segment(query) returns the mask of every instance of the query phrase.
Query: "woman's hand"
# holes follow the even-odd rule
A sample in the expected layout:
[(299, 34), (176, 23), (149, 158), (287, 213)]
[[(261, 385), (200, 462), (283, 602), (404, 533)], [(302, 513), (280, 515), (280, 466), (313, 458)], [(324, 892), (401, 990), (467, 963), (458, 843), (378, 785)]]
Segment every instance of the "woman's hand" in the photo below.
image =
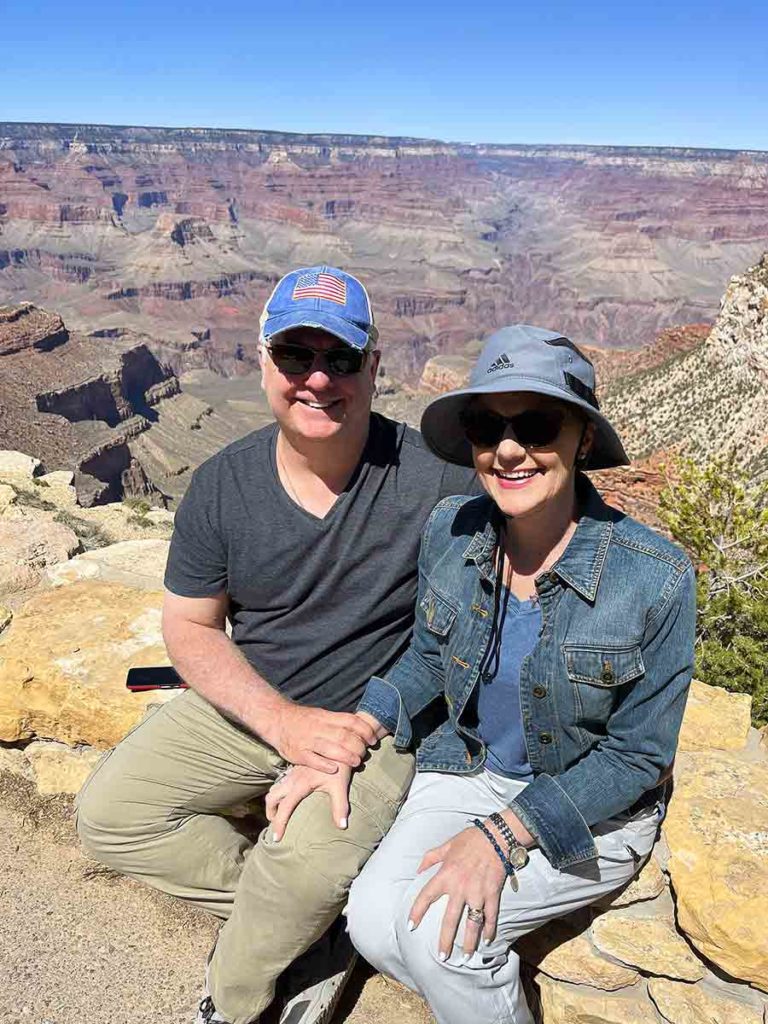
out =
[(439, 958), (445, 960), (452, 951), (459, 923), (465, 907), (482, 910), (485, 919), (479, 922), (466, 918), (463, 947), (466, 956), (471, 955), (477, 948), (481, 933), (488, 942), (495, 937), (501, 891), (507, 876), (503, 864), (485, 835), (476, 827), (468, 827), (444, 844), (427, 852), (419, 865), (418, 873), (442, 861), (442, 867), (424, 887), (412, 906), (409, 925), (411, 929), (417, 927), (431, 904), (446, 894), (449, 898), (441, 928), (439, 942)]
[(271, 787), (266, 797), (266, 814), (276, 842), (282, 839), (288, 822), (293, 812), (303, 799), (316, 790), (326, 792), (330, 797), (332, 817), (340, 829), (346, 829), (349, 812), (348, 796), (352, 772), (351, 766), (339, 764), (337, 773), (330, 775), (326, 772), (304, 766), (292, 766), (283, 777)]

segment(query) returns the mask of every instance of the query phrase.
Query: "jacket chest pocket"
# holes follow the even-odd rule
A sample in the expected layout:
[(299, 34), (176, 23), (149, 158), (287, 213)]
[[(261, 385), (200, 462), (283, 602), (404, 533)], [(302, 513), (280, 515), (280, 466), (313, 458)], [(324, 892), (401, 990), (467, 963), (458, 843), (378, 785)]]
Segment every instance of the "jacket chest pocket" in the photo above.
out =
[(441, 638), (447, 637), (457, 617), (457, 610), (444, 598), (436, 591), (430, 587), (420, 602), (420, 606), (425, 618), (425, 622), (428, 630)]
[(565, 644), (563, 648), (567, 675), (572, 685), (579, 717), (583, 723), (605, 723), (617, 704), (623, 692), (622, 687), (644, 675), (645, 670), (639, 646), (613, 648), (606, 646), (584, 646), (576, 644)]

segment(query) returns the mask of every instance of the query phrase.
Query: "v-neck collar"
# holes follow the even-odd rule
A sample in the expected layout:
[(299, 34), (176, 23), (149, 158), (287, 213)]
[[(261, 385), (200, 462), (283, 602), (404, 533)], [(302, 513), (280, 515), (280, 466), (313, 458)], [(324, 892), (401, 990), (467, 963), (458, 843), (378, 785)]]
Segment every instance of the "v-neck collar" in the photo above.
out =
[(291, 510), (299, 513), (308, 521), (318, 526), (328, 525), (336, 516), (340, 507), (344, 505), (360, 478), (363, 466), (367, 463), (369, 450), (375, 428), (374, 417), (371, 416), (368, 435), (362, 453), (343, 490), (337, 495), (336, 499), (324, 516), (317, 516), (297, 502), (290, 494), (281, 481), (279, 473), (277, 457), (277, 444), (280, 431), (276, 423), (269, 447), (269, 459), (273, 482), (283, 502), (287, 504)]

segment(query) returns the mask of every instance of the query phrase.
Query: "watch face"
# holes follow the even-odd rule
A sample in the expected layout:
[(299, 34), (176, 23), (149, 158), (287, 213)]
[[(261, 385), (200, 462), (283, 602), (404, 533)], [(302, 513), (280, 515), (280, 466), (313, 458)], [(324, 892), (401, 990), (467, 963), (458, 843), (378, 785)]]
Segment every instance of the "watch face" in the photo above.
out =
[(509, 856), (509, 861), (515, 869), (519, 869), (525, 866), (528, 862), (529, 858), (528, 852), (523, 846), (517, 846), (510, 851)]

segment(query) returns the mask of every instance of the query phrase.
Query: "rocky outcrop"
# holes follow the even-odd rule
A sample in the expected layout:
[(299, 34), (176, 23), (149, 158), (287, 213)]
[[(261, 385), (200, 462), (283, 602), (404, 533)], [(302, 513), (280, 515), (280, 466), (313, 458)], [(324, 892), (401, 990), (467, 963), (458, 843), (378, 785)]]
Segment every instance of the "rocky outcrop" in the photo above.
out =
[(163, 398), (179, 392), (179, 382), (158, 361), (145, 344), (120, 352), (116, 368), (100, 375), (54, 391), (42, 392), (35, 397), (38, 411), (62, 416), (71, 422), (86, 420), (99, 420), (113, 427), (135, 415), (139, 415)]
[(0, 356), (31, 349), (45, 352), (68, 341), (68, 333), (60, 316), (35, 307), (32, 303), (23, 303), (17, 306), (0, 306)]
[[(221, 447), (264, 422), (263, 401), (252, 403), (256, 416), (251, 420), (243, 407), (236, 408), (226, 395), (217, 400), (217, 408), (182, 393), (180, 381), (144, 340), (129, 332), (95, 332), (88, 337), (66, 332), (67, 344), (34, 346), (41, 336), (49, 339), (60, 318), (27, 304), (0, 316), (0, 351), (6, 346), (0, 381), (0, 447), (25, 447), (50, 469), (69, 467), (75, 471), (75, 485), (80, 505), (87, 507), (141, 496), (160, 506), (181, 496), (195, 467)], [(139, 436), (150, 431), (154, 435), (150, 443), (137, 444)], [(258, 379), (254, 379), (249, 388), (258, 395)], [(23, 349), (20, 324), (24, 324)]]
[(768, 935), (764, 924), (768, 910), (768, 762), (746, 763), (720, 752), (708, 751), (688, 754), (676, 771), (675, 795), (664, 830), (670, 850), (668, 869), (677, 900), (678, 925), (701, 954), (728, 974), (768, 992)]
[(0, 741), (17, 742), (37, 737), (58, 740), (72, 746), (84, 744), (101, 750), (114, 744), (141, 718), (149, 703), (157, 703), (157, 694), (133, 694), (124, 687), (129, 667), (168, 664), (160, 629), (161, 594), (100, 581), (85, 581), (48, 591), (30, 599), (14, 617), (12, 624), (0, 637)]
[(29, 590), (36, 586), (47, 567), (67, 560), (81, 548), (80, 541), (72, 530), (60, 523), (46, 521), (38, 518), (24, 520), (1, 518), (0, 523), (0, 594), (9, 595)]
[(768, 472), (764, 457), (768, 444), (768, 252), (759, 263), (730, 281), (717, 319), (709, 336), (690, 353), (673, 357), (653, 370), (623, 379), (607, 390), (603, 407), (626, 441), (629, 452), (634, 458), (661, 449), (677, 449), (700, 461), (732, 449), (739, 464), (753, 468), (759, 478)]
[[(146, 501), (121, 502), (87, 508), (78, 505), (71, 471), (42, 474), (39, 462), (19, 453), (0, 452), (0, 532), (2, 536), (0, 604), (16, 609), (35, 591), (75, 579), (92, 578), (120, 581), (160, 589), (162, 584), (161, 566), (174, 515), (165, 509), (150, 508)], [(85, 563), (81, 566), (80, 556), (70, 559), (71, 555), (82, 550)], [(147, 549), (130, 547), (139, 540), (148, 545)], [(111, 552), (102, 559), (98, 553), (102, 550)], [(127, 550), (119, 542), (128, 542)], [(135, 576), (130, 575), (131, 563)]]
[(419, 383), (419, 390), (428, 394), (439, 394), (466, 386), (468, 382), (473, 362), (465, 356), (457, 355), (441, 355), (430, 358), (425, 365)]
[(51, 586), (58, 587), (81, 581), (95, 579), (107, 582), (114, 582), (142, 590), (161, 591), (163, 587), (163, 578), (168, 555), (169, 541), (162, 539), (125, 541), (82, 553), (66, 561), (49, 568), (46, 575)]

